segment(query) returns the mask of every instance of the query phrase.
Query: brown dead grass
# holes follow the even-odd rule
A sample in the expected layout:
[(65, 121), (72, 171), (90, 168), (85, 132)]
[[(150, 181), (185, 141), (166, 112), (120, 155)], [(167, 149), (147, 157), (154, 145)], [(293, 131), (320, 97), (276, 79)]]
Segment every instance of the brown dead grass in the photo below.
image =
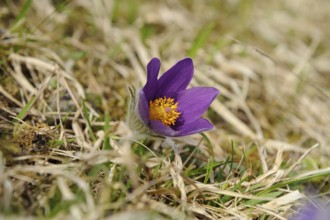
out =
[[(294, 207), (305, 197), (302, 183), (280, 186), (282, 182), (311, 175), (303, 172), (310, 170), (317, 173), (329, 173), (330, 115), (330, 84), (329, 43), (330, 31), (327, 27), (330, 5), (326, 0), (275, 1), (271, 3), (260, 1), (193, 1), (141, 1), (140, 5), (133, 1), (123, 2), (119, 1), (75, 0), (62, 3), (46, 0), (33, 1), (27, 15), (17, 22), (24, 1), (6, 1), (0, 4), (1, 25), (5, 28), (1, 33), (0, 46), (1, 67), (0, 72), (0, 153), (0, 174), (1, 215), (34, 216), (53, 218), (84, 219), (112, 219), (145, 218), (152, 215), (154, 219), (172, 218), (177, 219), (249, 219), (267, 216), (271, 219), (284, 219), (292, 213)], [(193, 57), (196, 72), (191, 86), (213, 86), (221, 90), (221, 96), (213, 103), (207, 116), (212, 120), (217, 129), (207, 133), (213, 150), (205, 139), (197, 135), (168, 142), (163, 140), (138, 140), (130, 135), (126, 120), (128, 86), (140, 87), (146, 82), (145, 65), (154, 56), (161, 58), (163, 71), (188, 54)], [(329, 191), (328, 178), (319, 178), (311, 183), (317, 194)], [(205, 166), (211, 161), (212, 151), (215, 162), (225, 163), (211, 170), (208, 182), (203, 181), (208, 174), (205, 170), (194, 170)], [(168, 146), (175, 144), (182, 157), (175, 156)], [(31, 106), (25, 115), (19, 115), (29, 102)], [(107, 112), (110, 116), (109, 129), (105, 119)], [(84, 117), (83, 99), (89, 118)], [(104, 142), (111, 144), (111, 149), (105, 149)], [(234, 155), (232, 159), (232, 140), (234, 144)], [(272, 187), (273, 191), (260, 195)], [(93, 132), (89, 131), (90, 122)]]

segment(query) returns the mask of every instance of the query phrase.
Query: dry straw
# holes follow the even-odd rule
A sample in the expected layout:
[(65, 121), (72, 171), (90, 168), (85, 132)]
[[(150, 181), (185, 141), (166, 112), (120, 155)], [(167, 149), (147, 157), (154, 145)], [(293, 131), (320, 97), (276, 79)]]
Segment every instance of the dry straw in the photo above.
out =
[[(149, 217), (156, 219), (252, 219), (256, 218), (287, 219), (308, 195), (304, 193), (305, 186), (313, 187), (319, 198), (328, 191), (330, 128), (330, 101), (329, 30), (328, 26), (330, 3), (322, 0), (312, 1), (227, 1), (220, 3), (216, 1), (174, 1), (154, 2), (78, 0), (60, 2), (46, 0), (42, 1), (20, 1), (0, 3), (1, 26), (6, 28), (0, 35), (0, 219), (38, 218), (71, 219), (143, 219)], [(185, 56), (193, 57), (196, 72), (191, 86), (211, 86), (221, 90), (221, 95), (212, 105), (207, 116), (218, 128), (202, 136), (196, 135), (167, 141), (150, 138), (141, 139), (133, 136), (126, 123), (126, 112), (129, 93), (127, 86), (141, 87), (146, 81), (145, 66), (151, 57), (161, 57), (164, 71)], [(168, 146), (175, 144), (176, 153)]]

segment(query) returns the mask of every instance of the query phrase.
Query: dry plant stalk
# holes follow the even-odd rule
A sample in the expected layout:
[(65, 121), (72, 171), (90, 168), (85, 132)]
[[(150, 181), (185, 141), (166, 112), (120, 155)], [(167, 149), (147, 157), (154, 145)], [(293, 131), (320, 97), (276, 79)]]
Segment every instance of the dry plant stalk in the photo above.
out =
[[(77, 0), (61, 2), (45, 1), (6, 1), (0, 4), (1, 26), (8, 30), (0, 31), (0, 219), (15, 218), (116, 219), (134, 218), (173, 219), (250, 219), (258, 218), (287, 219), (306, 196), (303, 191), (304, 182), (311, 181), (320, 195), (328, 190), (330, 129), (330, 98), (329, 31), (328, 25), (330, 5), (328, 1), (317, 0), (312, 3), (307, 0), (245, 3), (241, 1), (230, 1), (219, 4), (215, 1), (170, 1), (158, 2), (146, 1), (138, 4), (133, 1)], [(194, 59), (195, 73), (192, 86), (212, 86), (221, 91), (221, 95), (212, 105), (207, 116), (218, 127), (204, 136), (198, 135), (177, 139), (172, 143), (159, 139), (140, 139), (131, 135), (126, 122), (127, 86), (141, 87), (146, 81), (145, 65), (153, 57), (161, 57), (163, 62), (161, 69), (165, 70), (187, 55)], [(177, 151), (172, 152), (171, 143)]]

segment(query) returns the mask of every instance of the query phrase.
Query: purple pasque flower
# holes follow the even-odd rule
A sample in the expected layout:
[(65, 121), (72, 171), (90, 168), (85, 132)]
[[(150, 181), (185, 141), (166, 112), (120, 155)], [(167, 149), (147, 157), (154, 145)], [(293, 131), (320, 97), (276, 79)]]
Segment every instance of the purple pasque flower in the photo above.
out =
[(330, 218), (330, 213), (329, 208), (330, 208), (329, 204), (327, 207), (318, 207), (313, 204), (309, 203), (303, 207), (297, 214), (290, 218), (288, 219), (291, 220), (329, 220)]
[(187, 87), (193, 76), (194, 67), (191, 58), (186, 58), (178, 62), (158, 79), (158, 75), (160, 68), (160, 61), (158, 58), (154, 58), (147, 64), (147, 81), (144, 87), (139, 92), (138, 109), (138, 113), (143, 123), (155, 133), (162, 136), (175, 137), (188, 135), (212, 129), (214, 126), (206, 119), (202, 118), (203, 113), (207, 110), (210, 105), (219, 93), (219, 91), (212, 87), (198, 87), (187, 89)]

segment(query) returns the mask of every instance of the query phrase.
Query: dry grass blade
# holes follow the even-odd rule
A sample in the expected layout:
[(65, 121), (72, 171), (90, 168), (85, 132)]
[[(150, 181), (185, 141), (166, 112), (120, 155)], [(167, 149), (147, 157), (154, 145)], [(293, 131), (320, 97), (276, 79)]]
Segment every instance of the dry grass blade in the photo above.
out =
[[(329, 185), (330, 107), (330, 71), (329, 16), (330, 2), (325, 0), (273, 1), (171, 1), (122, 1), (118, 0), (26, 1), (1, 1), (0, 9), (0, 85), (0, 219), (261, 219), (288, 219), (306, 199), (311, 188), (318, 203), (328, 200)], [(129, 102), (138, 102), (138, 91), (147, 81), (146, 65), (154, 55), (162, 61), (161, 74), (186, 55), (193, 57), (194, 73), (191, 87), (207, 86), (214, 87), (221, 92), (204, 116), (215, 125), (215, 129), (206, 133), (171, 139), (138, 134), (128, 129), (141, 120), (137, 117), (127, 117)], [(129, 100), (130, 92), (134, 99)]]

